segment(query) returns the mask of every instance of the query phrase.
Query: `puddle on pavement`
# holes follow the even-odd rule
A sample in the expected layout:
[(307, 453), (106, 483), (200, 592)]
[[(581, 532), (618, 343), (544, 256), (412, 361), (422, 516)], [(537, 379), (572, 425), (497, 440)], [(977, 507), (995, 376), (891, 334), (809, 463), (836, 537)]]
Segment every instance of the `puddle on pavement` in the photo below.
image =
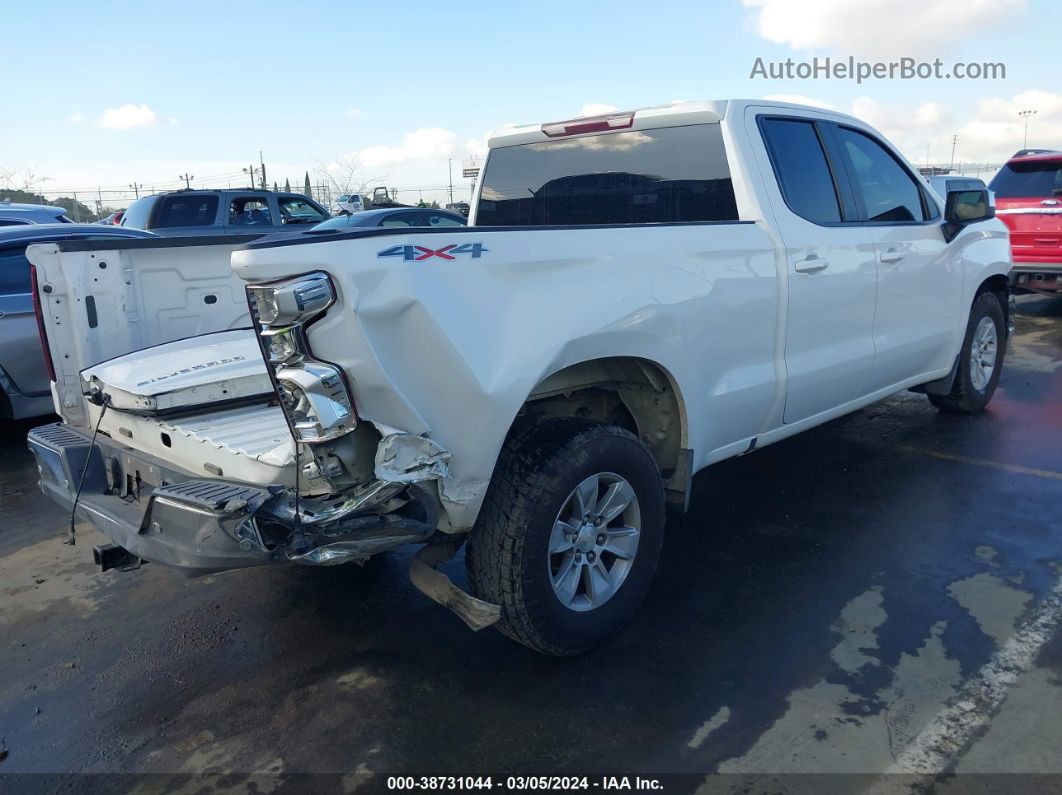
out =
[[(845, 606), (831, 627), (840, 636), (830, 655), (836, 669), (813, 685), (790, 693), (787, 710), (743, 756), (725, 761), (719, 767), (719, 773), (872, 772), (886, 770), (956, 692), (962, 681), (960, 662), (949, 655), (942, 640), (948, 623), (942, 620), (933, 624), (914, 654), (903, 653), (891, 672), (891, 681), (869, 696), (861, 685), (865, 674), (880, 668), (878, 633), (887, 618), (884, 590), (876, 586), (854, 597)], [(979, 627), (999, 645), (1010, 637), (1033, 596), (1009, 582), (986, 571), (952, 583), (948, 594), (973, 616)], [(995, 566), (996, 550), (980, 546), (975, 553), (984, 565)]]

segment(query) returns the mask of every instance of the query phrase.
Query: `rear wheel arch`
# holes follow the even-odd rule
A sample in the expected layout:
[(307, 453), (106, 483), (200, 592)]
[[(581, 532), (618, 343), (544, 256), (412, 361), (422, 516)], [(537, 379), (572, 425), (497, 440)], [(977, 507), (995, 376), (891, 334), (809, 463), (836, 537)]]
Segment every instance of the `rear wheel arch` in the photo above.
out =
[(531, 390), (509, 430), (510, 435), (523, 429), (528, 425), (553, 417), (572, 417), (593, 420), (623, 427), (635, 434), (649, 448), (661, 472), (671, 502), (684, 504), (692, 472), (685, 404), (675, 378), (666, 368), (651, 360), (630, 356), (616, 356), (582, 361), (560, 368), (544, 378)]

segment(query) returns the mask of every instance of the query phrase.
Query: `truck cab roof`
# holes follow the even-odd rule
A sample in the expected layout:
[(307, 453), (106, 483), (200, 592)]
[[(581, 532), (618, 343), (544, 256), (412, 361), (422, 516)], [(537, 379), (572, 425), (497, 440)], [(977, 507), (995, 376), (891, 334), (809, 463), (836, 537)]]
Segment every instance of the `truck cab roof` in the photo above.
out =
[(796, 109), (818, 113), (827, 113), (834, 117), (847, 119), (862, 126), (867, 126), (853, 117), (826, 108), (761, 99), (722, 99), (702, 101), (685, 101), (621, 111), (613, 111), (595, 116), (578, 117), (565, 120), (541, 123), (506, 126), (493, 131), (488, 136), (489, 149), (545, 141), (561, 137), (613, 131), (648, 129), (683, 125), (721, 122), (728, 112), (739, 112), (746, 106), (776, 107), (780, 109)]

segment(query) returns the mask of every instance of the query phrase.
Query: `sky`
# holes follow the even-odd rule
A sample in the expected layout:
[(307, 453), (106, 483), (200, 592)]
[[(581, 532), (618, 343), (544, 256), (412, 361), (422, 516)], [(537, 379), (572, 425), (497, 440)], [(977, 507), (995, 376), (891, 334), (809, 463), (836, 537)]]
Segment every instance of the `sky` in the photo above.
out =
[[(179, 187), (179, 175), (191, 174), (193, 186), (245, 185), (241, 170), (263, 156), (269, 182), (302, 184), (304, 173), (328, 169), (341, 179), (354, 165), (359, 182), (399, 187), (401, 200), (446, 199), (452, 158), (456, 199), (468, 198), (470, 181), (460, 178), (461, 161), (484, 151), (488, 131), (510, 124), (540, 122), (681, 100), (758, 97), (797, 98), (860, 116), (886, 134), (914, 162), (949, 163), (955, 134), (955, 162), (1000, 162), (1023, 145), (1021, 110), (1036, 110), (1028, 129), (1028, 146), (1062, 147), (1062, 86), (1054, 57), (1062, 15), (1059, 0), (686, 0), (501, 3), (380, 2), (376, 3), (206, 2), (157, 3), (56, 0), (38, 4), (8, 0), (3, 8), (5, 90), (0, 110), (0, 176), (15, 186), (29, 174), (45, 192), (123, 188), (135, 183), (158, 189)], [(908, 57), (927, 61), (1004, 63), (1007, 78), (906, 80), (766, 79), (751, 77), (757, 57), (766, 63), (827, 57), (874, 62)]]

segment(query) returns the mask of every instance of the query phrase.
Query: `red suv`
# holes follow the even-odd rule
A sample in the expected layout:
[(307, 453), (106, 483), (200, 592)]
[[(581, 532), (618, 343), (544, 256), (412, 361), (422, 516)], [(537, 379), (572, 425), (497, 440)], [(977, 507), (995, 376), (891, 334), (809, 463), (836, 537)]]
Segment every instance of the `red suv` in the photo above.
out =
[(1010, 229), (1013, 264), (1010, 277), (1012, 287), (1055, 293), (1062, 292), (1062, 151), (1040, 150), (1020, 150), (1004, 165), (989, 185), (996, 198), (996, 214)]

